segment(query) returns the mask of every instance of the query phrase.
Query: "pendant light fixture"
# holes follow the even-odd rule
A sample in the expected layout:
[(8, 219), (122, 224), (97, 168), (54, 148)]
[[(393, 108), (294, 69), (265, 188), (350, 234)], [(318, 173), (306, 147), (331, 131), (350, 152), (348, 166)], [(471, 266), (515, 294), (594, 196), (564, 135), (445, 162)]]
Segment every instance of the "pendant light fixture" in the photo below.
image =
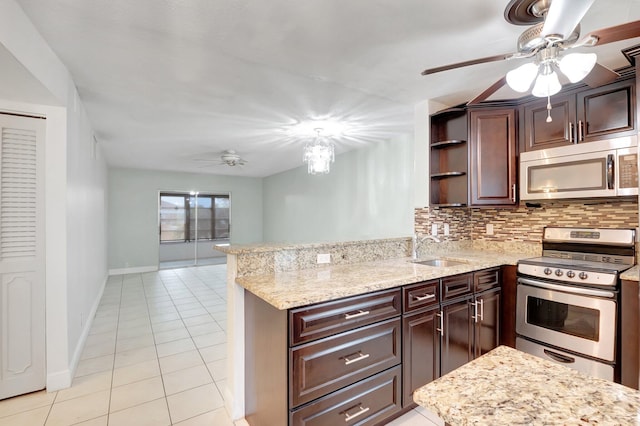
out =
[(321, 135), (323, 128), (315, 128), (316, 136), (313, 140), (306, 144), (304, 150), (303, 161), (307, 163), (308, 167), (308, 173), (312, 175), (319, 174), (328, 174), (330, 170), (330, 164), (335, 161), (334, 144), (329, 139)]

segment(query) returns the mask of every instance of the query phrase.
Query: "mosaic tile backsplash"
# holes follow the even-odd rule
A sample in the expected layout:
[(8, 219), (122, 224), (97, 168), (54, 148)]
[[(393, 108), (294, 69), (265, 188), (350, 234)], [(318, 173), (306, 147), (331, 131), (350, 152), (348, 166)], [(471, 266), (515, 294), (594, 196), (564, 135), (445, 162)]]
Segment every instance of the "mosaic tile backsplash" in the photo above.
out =
[[(434, 222), (439, 225), (439, 235), (443, 241), (456, 241), (473, 240), (474, 246), (490, 242), (517, 243), (540, 243), (542, 239), (542, 231), (545, 226), (618, 228), (638, 228), (638, 200), (634, 199), (608, 202), (570, 201), (541, 203), (541, 207), (527, 207), (523, 205), (515, 209), (473, 208), (423, 208), (415, 210), (415, 230), (420, 234), (431, 234), (431, 226)], [(448, 223), (450, 227), (450, 236), (442, 236), (443, 223)], [(487, 224), (493, 225), (493, 235), (487, 235), (486, 230)]]

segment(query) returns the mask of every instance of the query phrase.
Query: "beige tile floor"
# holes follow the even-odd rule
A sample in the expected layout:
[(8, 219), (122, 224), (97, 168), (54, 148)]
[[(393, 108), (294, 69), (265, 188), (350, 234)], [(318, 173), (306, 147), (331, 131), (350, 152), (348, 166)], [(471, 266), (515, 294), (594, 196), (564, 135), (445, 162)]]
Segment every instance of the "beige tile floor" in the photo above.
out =
[[(162, 270), (158, 272), (109, 277), (71, 387), (57, 392), (42, 391), (0, 401), (0, 426), (62, 426), (73, 425), (96, 426), (144, 426), (183, 425), (234, 426), (224, 407), (221, 391), (226, 379), (226, 264)], [(389, 424), (395, 426), (434, 426), (423, 410), (415, 410)]]

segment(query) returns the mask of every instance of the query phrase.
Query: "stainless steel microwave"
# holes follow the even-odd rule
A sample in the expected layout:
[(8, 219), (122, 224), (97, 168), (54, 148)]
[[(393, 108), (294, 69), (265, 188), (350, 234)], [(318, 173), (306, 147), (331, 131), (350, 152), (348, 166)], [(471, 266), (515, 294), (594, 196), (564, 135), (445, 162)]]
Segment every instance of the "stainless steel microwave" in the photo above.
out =
[(637, 135), (632, 136), (526, 152), (520, 155), (520, 200), (531, 200), (560, 199), (629, 196), (638, 195), (638, 170), (639, 164)]

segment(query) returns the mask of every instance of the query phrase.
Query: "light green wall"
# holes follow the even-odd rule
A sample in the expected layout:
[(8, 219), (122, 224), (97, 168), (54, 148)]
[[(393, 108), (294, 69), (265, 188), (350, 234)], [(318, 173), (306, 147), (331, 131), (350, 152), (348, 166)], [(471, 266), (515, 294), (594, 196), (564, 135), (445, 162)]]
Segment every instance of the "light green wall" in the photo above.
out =
[(262, 179), (201, 174), (125, 169), (109, 169), (109, 269), (116, 269), (157, 266), (159, 257), (158, 230), (158, 191), (190, 191), (231, 193), (232, 206), (231, 211), (231, 244), (239, 244), (261, 242), (263, 237), (262, 218), (263, 214), (262, 199)]
[(337, 156), (329, 175), (308, 175), (304, 166), (265, 178), (263, 183), (264, 213), (264, 241), (269, 242), (309, 242), (342, 241), (409, 236), (413, 231), (413, 141), (408, 137), (400, 137), (395, 140), (348, 152)]

